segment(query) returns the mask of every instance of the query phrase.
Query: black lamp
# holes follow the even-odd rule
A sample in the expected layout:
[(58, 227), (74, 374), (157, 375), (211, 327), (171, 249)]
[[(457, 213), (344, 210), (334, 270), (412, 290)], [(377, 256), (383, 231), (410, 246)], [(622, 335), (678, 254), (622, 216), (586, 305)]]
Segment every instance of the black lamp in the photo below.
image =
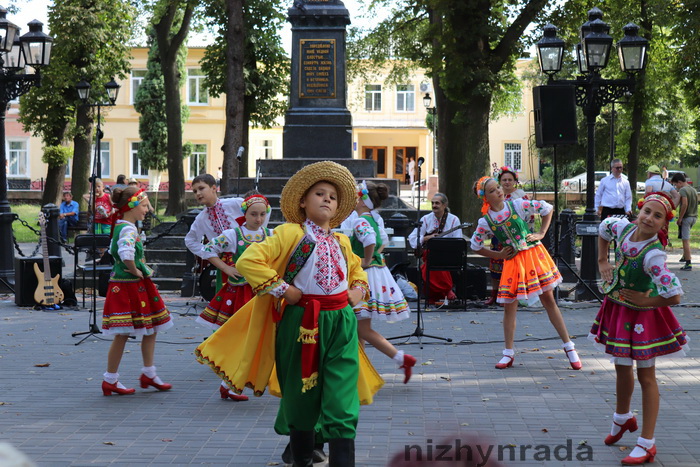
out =
[(547, 24), (543, 30), (543, 36), (541, 40), (537, 42), (537, 49), (540, 67), (543, 73), (551, 77), (561, 70), (563, 57), (564, 41), (556, 36), (557, 28), (551, 24)]

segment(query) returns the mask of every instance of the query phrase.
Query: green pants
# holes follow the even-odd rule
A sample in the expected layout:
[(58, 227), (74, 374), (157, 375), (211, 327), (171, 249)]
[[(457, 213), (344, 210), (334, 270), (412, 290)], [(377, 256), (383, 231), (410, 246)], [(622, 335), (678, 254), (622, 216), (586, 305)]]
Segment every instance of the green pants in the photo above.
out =
[(323, 439), (347, 438), (354, 439), (359, 415), (359, 399), (357, 385), (359, 370), (357, 330), (357, 320), (352, 309), (348, 306), (340, 310), (330, 311), (321, 311), (319, 317), (319, 355), (318, 384), (302, 394), (301, 367), (301, 342), (297, 342), (304, 309), (298, 306), (287, 306), (277, 329), (276, 344), (276, 360), (277, 374), (282, 394), (282, 398), (275, 427), (278, 433), (286, 433), (290, 430), (307, 431), (315, 430), (318, 421)]

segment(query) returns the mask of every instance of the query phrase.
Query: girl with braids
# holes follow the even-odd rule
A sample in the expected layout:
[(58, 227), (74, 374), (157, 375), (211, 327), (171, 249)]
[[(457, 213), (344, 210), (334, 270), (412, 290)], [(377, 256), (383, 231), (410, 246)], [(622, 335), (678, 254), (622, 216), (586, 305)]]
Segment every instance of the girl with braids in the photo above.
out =
[[(518, 187), (518, 180), (517, 173), (511, 168), (507, 166), (503, 166), (497, 172), (498, 181), (501, 185), (504, 195), (506, 201), (514, 199), (529, 199), (524, 191)], [(498, 292), (498, 288), (503, 268), (503, 260), (491, 258), (489, 267), (492, 281), (492, 286), (491, 297), (485, 303), (485, 305), (495, 305)], [(493, 237), (491, 243), (491, 250), (499, 252), (502, 248), (496, 237)]]
[(388, 187), (384, 184), (369, 184), (363, 181), (359, 187), (358, 198), (355, 211), (359, 216), (354, 220), (351, 242), (353, 252), (361, 258), (361, 265), (367, 274), (370, 288), (370, 297), (368, 301), (363, 300), (354, 309), (358, 322), (358, 335), (361, 340), (367, 342), (396, 362), (399, 367), (404, 370), (404, 385), (409, 381), (416, 358), (398, 350), (386, 339), (371, 327), (371, 319), (376, 318), (389, 322), (394, 322), (409, 318), (410, 310), (404, 297), (387, 266), (381, 253), (383, 242), (379, 226), (373, 215), (373, 209), (380, 207), (382, 201), (388, 198)]
[[(573, 369), (580, 370), (582, 366), (553, 294), (553, 289), (562, 282), (562, 277), (547, 251), (540, 242), (549, 227), (552, 216), (552, 207), (547, 202), (518, 199), (506, 201), (503, 191), (496, 180), (487, 176), (480, 179), (474, 184), (474, 192), (482, 201), (482, 212), (484, 216), (479, 221), (471, 240), (471, 249), (482, 256), (504, 260), (503, 271), (498, 290), (497, 302), (504, 304), (504, 317), (503, 321), (505, 342), (503, 357), (496, 365), (496, 369), (504, 369), (512, 366), (514, 359), (514, 339), (518, 301), (523, 300), (532, 305), (539, 298), (563, 343), (563, 348)], [(532, 234), (526, 220), (538, 213), (542, 218), (542, 224), (539, 232)], [(484, 248), (484, 242), (496, 236), (504, 248), (500, 251), (494, 251)]]
[[(215, 330), (219, 329), (234, 313), (254, 297), (251, 286), (235, 267), (237, 260), (249, 246), (263, 241), (273, 233), (262, 225), (269, 215), (270, 207), (268, 200), (260, 192), (255, 191), (247, 193), (241, 205), (244, 216), (236, 220), (242, 225), (225, 231), (205, 245), (203, 249), (208, 258), (209, 262), (219, 269), (223, 276), (227, 276), (227, 281), (196, 320), (200, 324)], [(219, 389), (222, 400), (229, 398), (235, 401), (247, 401), (248, 397), (244, 395), (239, 395), (229, 389), (223, 380)], [(232, 264), (228, 264), (219, 258), (226, 253), (231, 256)]]
[[(666, 266), (666, 254), (664, 250), (667, 240), (663, 234), (673, 216), (673, 203), (666, 193), (653, 192), (639, 202), (640, 212), (636, 223), (631, 223), (625, 218), (608, 218), (601, 222), (599, 229), (598, 262), (606, 296), (588, 336), (596, 346), (610, 355), (616, 371), (616, 405), (611, 432), (603, 441), (609, 446), (620, 440), (626, 431), (635, 432), (638, 428), (637, 420), (630, 409), (634, 385), (633, 365), (636, 361), (638, 379), (642, 390), (643, 423), (641, 434), (629, 456), (622, 460), (622, 465), (639, 465), (654, 461), (656, 453), (654, 432), (659, 410), (659, 391), (655, 373), (656, 357), (683, 357), (688, 349), (688, 338), (669, 306), (678, 304), (683, 293), (679, 280)], [(617, 242), (614, 268), (606, 258), (609, 245), (613, 239)]]
[(152, 271), (145, 263), (142, 242), (135, 225), (137, 221), (143, 220), (150, 207), (145, 191), (133, 187), (123, 189), (117, 188), (111, 195), (117, 211), (110, 249), (114, 262), (103, 312), (102, 333), (114, 336), (108, 353), (107, 368), (102, 385), (103, 395), (110, 396), (113, 392), (121, 395), (134, 393), (135, 389), (126, 387), (119, 382), (118, 370), (126, 343), (130, 335), (142, 335), (141, 349), (144, 365), (140, 379), (141, 388), (152, 386), (161, 391), (169, 390), (172, 386), (164, 382), (157, 376), (154, 364), (154, 353), (157, 333), (171, 328), (173, 324), (169, 312), (151, 279)]

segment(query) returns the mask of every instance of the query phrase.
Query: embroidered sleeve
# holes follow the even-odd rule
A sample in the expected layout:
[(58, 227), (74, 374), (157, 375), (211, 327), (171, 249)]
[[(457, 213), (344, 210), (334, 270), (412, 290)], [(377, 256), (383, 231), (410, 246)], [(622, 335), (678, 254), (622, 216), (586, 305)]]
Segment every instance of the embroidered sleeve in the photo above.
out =
[(206, 259), (219, 256), (226, 251), (230, 245), (230, 242), (227, 235), (223, 234), (216, 237), (204, 246), (202, 250), (202, 258)]
[(367, 220), (360, 217), (353, 222), (353, 233), (356, 239), (360, 241), (364, 247), (376, 244), (376, 240), (375, 231)]
[(349, 239), (347, 237), (339, 236), (338, 239), (339, 244), (345, 258), (347, 265), (347, 281), (349, 289), (360, 288), (363, 292), (363, 300), (368, 301), (370, 296), (369, 291), (369, 286), (367, 280), (367, 273), (362, 269), (360, 258), (352, 252), (352, 250)]
[(615, 218), (611, 217), (602, 221), (599, 226), (599, 233), (601, 237), (605, 240), (609, 242), (613, 240), (613, 239), (618, 240), (622, 232), (629, 222), (626, 218)]
[(118, 248), (118, 255), (122, 261), (129, 260), (133, 261), (135, 258), (135, 249), (138, 236), (136, 228), (132, 226), (127, 226), (121, 229), (119, 238), (117, 242)]
[(246, 279), (254, 292), (258, 295), (269, 293), (279, 297), (287, 290), (288, 285), (279, 275), (277, 270), (272, 265), (279, 263), (280, 259), (288, 254), (289, 249), (289, 245), (285, 245), (285, 238), (290, 241), (289, 236), (285, 237), (281, 232), (276, 231), (275, 235), (268, 237), (265, 241), (257, 243), (252, 243), (238, 259), (235, 266)]
[(645, 273), (650, 276), (660, 295), (665, 298), (669, 298), (674, 296), (684, 294), (679, 280), (676, 275), (669, 270), (666, 264), (666, 253), (660, 250), (652, 250), (645, 255), (643, 266)]
[(364, 281), (360, 280), (356, 280), (350, 285), (350, 289), (357, 289), (362, 291), (363, 295), (362, 300), (365, 301), (369, 300), (370, 296), (370, 288), (368, 283)]
[(531, 200), (520, 198), (512, 201), (516, 210), (526, 221), (531, 218), (536, 214), (543, 216), (548, 215), (553, 209), (552, 205), (545, 201)]
[(476, 229), (473, 234), (471, 238), (470, 246), (473, 251), (477, 251), (483, 248), (485, 241), (493, 237), (493, 233), (488, 225), (488, 223), (483, 217), (478, 220)]
[(253, 292), (259, 295), (263, 295), (267, 293), (271, 294), (277, 298), (281, 298), (288, 289), (289, 288), (289, 284), (285, 282), (278, 276), (277, 276), (257, 287), (253, 288)]

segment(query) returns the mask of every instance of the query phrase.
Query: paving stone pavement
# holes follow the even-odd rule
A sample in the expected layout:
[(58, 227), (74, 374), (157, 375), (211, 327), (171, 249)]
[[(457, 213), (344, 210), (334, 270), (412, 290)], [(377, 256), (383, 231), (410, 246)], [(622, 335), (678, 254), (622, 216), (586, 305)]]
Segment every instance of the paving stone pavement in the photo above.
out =
[[(280, 455), (287, 441), (272, 430), (279, 399), (268, 395), (239, 403), (219, 399), (218, 379), (211, 370), (195, 361), (192, 351), (210, 332), (194, 322), (202, 303), (164, 293), (177, 326), (159, 336), (155, 360), (162, 378), (174, 386), (166, 393), (137, 387), (141, 364), (139, 342), (130, 340), (120, 368), (121, 381), (138, 389), (134, 395), (103, 397), (100, 386), (110, 340), (95, 334), (76, 346), (80, 338), (70, 334), (88, 330), (89, 310), (38, 311), (15, 306), (13, 296), (0, 297), (0, 440), (9, 442), (39, 466), (138, 465), (216, 465), (253, 466), (282, 465)], [(627, 434), (617, 446), (606, 447), (602, 441), (609, 429), (615, 401), (615, 375), (610, 361), (585, 339), (597, 309), (596, 303), (559, 303), (584, 365), (583, 371), (572, 371), (542, 308), (519, 309), (515, 363), (512, 369), (495, 370), (502, 346), (501, 312), (495, 308), (424, 312), (425, 333), (454, 339), (450, 344), (425, 337), (422, 348), (415, 337), (394, 342), (420, 360), (408, 385), (402, 384), (403, 375), (389, 359), (370, 347), (367, 352), (386, 383), (371, 406), (361, 408), (356, 445), (357, 466), (385, 466), (395, 454), (431, 457), (437, 466), (450, 464), (436, 459), (441, 451), (449, 450), (443, 457), (467, 456), (466, 439), (478, 439), (485, 450), (493, 446), (489, 460), (497, 460), (501, 451), (502, 465), (616, 465), (628, 454), (639, 433)], [(662, 401), (656, 434), (658, 454), (655, 466), (699, 466), (700, 396), (700, 352), (695, 345), (688, 358), (662, 361), (656, 367)], [(668, 263), (682, 279), (687, 294), (675, 312), (693, 341), (700, 342), (700, 288), (697, 271), (679, 272), (680, 263)], [(375, 328), (388, 337), (414, 332), (416, 315), (396, 324), (375, 323)], [(641, 413), (641, 392), (637, 383), (632, 407)]]

